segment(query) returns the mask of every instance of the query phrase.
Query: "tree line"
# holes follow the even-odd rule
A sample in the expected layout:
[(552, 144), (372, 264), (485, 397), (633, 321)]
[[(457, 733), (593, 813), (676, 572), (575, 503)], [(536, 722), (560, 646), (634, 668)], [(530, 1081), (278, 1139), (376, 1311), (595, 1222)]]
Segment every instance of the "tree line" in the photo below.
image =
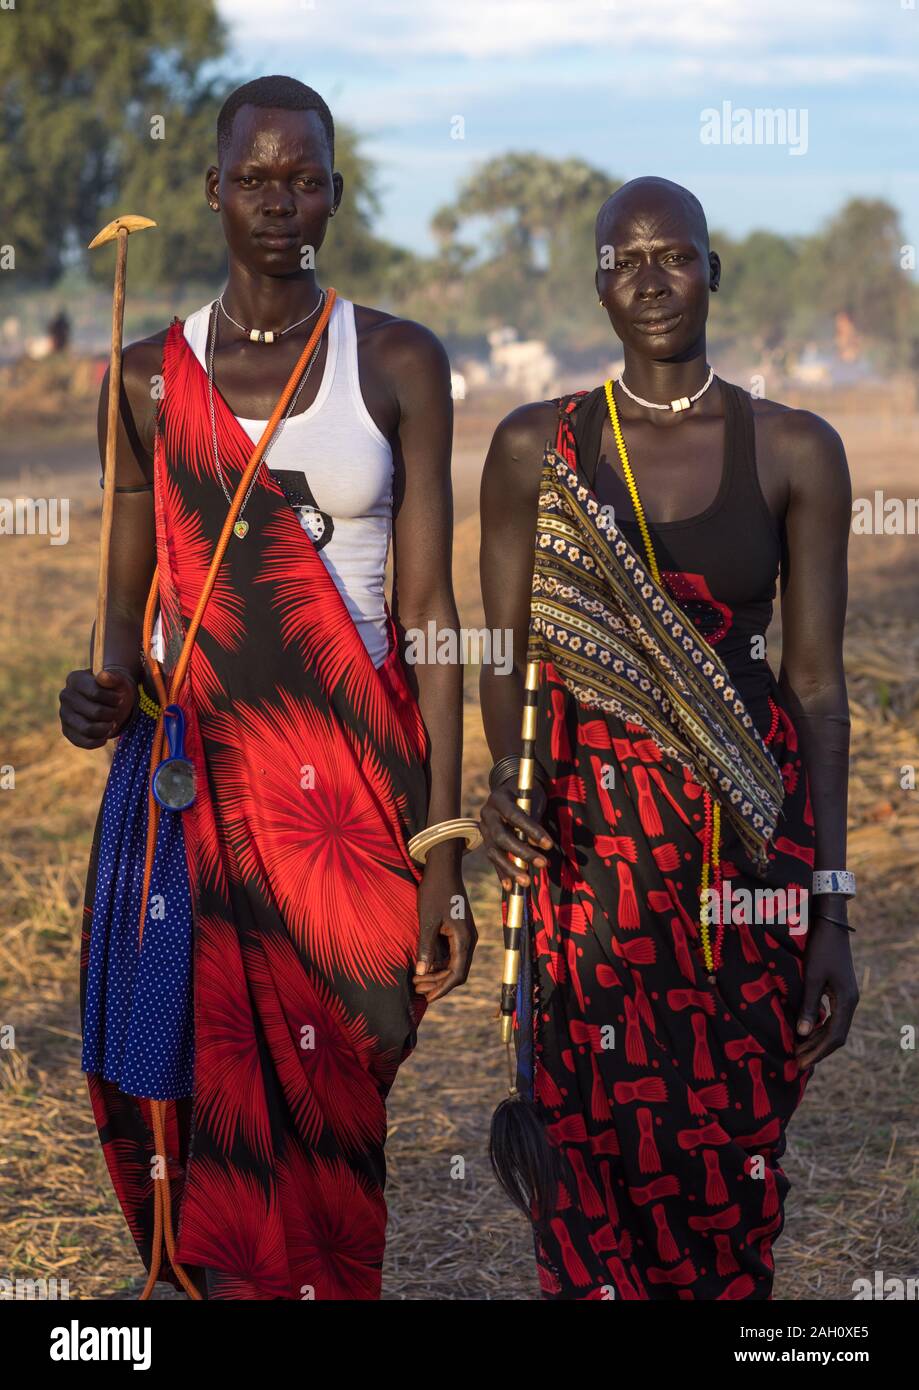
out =
[[(215, 118), (226, 92), (248, 76), (229, 69), (228, 35), (212, 0), (159, 0), (153, 7), (130, 0), (84, 0), (79, 6), (8, 12), (0, 26), (2, 245), (14, 247), (17, 275), (0, 277), (0, 293), (53, 284), (69, 269), (83, 265), (89, 278), (110, 276), (107, 258), (86, 258), (85, 245), (107, 220), (124, 210), (155, 216), (159, 231), (132, 246), (131, 288), (137, 292), (221, 280), (225, 257), (203, 194), (204, 168), (215, 159)], [(323, 278), (358, 299), (420, 319), (451, 342), (475, 341), (492, 327), (510, 324), (523, 336), (539, 336), (571, 354), (606, 350), (610, 332), (593, 290), (595, 212), (620, 181), (608, 171), (576, 158), (556, 160), (531, 152), (510, 152), (484, 162), (431, 221), (437, 251), (424, 257), (376, 235), (379, 207), (377, 171), (361, 149), (358, 131), (336, 124), (336, 163), (345, 177), (346, 199), (318, 259)], [(737, 240), (713, 228), (711, 241), (724, 260), (723, 289), (714, 304), (714, 335), (766, 356), (832, 337), (837, 316), (844, 314), (885, 365), (916, 363), (919, 350), (919, 299), (913, 250), (905, 245), (899, 211), (885, 200), (854, 198), (812, 235), (795, 237), (759, 229)]]

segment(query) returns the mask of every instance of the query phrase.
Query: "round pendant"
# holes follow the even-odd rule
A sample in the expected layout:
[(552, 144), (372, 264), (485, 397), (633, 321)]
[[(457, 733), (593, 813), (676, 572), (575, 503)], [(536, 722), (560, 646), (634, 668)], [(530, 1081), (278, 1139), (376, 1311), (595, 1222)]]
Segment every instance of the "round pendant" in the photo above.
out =
[(195, 801), (195, 776), (193, 764), (184, 757), (169, 757), (160, 763), (153, 774), (152, 788), (155, 799), (164, 808), (174, 810), (184, 810)]
[(236, 536), (240, 538), (245, 537), (249, 529), (249, 523), (243, 519), (238, 519), (235, 523), (233, 529)]

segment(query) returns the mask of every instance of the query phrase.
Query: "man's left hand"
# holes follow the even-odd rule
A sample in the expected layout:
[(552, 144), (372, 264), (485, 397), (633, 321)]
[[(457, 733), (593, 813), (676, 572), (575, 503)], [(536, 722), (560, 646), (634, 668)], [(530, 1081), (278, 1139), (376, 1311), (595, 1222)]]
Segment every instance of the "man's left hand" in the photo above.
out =
[(413, 982), (415, 991), (432, 1003), (466, 981), (478, 937), (458, 862), (436, 857), (442, 846), (435, 846), (426, 862), (418, 897), (420, 929), (418, 954)]
[[(833, 923), (821, 920), (818, 914), (811, 926), (806, 949), (803, 1000), (797, 1024), (796, 1058), (802, 1070), (812, 1066), (839, 1048), (845, 1043), (859, 997), (848, 933)], [(819, 1021), (821, 999), (825, 994), (828, 998), (831, 1011)]]

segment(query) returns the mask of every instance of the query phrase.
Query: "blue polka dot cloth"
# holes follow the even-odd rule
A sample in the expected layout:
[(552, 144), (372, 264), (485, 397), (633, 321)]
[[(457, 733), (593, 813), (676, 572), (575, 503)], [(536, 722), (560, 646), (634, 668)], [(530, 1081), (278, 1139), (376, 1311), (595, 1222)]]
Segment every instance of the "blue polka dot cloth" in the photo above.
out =
[(83, 1025), (82, 1071), (100, 1074), (126, 1094), (163, 1100), (192, 1095), (194, 1042), (192, 950), (192, 912), (181, 812), (161, 809), (142, 944), (138, 951), (138, 926), (143, 885), (148, 809), (147, 788), (155, 720), (141, 710), (119, 738), (102, 802), (102, 822), (92, 916)]

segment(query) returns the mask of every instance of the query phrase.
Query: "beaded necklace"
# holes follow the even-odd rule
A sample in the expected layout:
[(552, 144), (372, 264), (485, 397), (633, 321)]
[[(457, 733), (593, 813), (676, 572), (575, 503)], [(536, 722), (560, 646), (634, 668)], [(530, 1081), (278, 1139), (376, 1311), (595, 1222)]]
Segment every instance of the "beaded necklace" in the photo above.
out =
[(220, 295), (217, 302), (228, 321), (241, 330), (251, 341), (256, 342), (271, 344), (288, 334), (314, 316), (321, 307), (324, 301), (324, 294), (321, 290), (313, 310), (301, 319), (283, 329), (277, 330), (267, 330), (249, 329), (232, 317), (226, 309), (223, 300), (223, 294)]
[[(317, 358), (322, 340), (320, 335), (299, 382), (284, 413), (264, 450), (258, 467), (253, 475), (233, 527), (233, 534), (241, 540), (249, 532), (249, 523), (242, 516), (257, 479), (279, 432), (290, 416)], [(217, 332), (217, 308), (219, 301), (214, 301), (211, 307), (207, 367), (208, 399), (213, 449), (217, 475), (228, 504), (232, 505), (233, 499), (225, 481), (219, 457), (214, 396), (214, 356)], [(325, 304), (326, 295), (324, 289), (320, 294), (319, 304)]]
[[(699, 892), (700, 906), (699, 928), (704, 961), (708, 974), (709, 983), (715, 984), (715, 972), (722, 962), (722, 946), (725, 928), (725, 922), (720, 919), (713, 948), (710, 935), (711, 909), (708, 900), (708, 888), (714, 887), (717, 902), (721, 901), (721, 866), (720, 861), (721, 805), (707, 790), (703, 790), (704, 819), (702, 868)], [(628, 456), (613, 392), (613, 382), (610, 378), (605, 384), (605, 392), (612, 429), (633, 508), (646, 553), (652, 577), (657, 585), (663, 587), (647, 523)], [(719, 919), (725, 915), (719, 911)]]

